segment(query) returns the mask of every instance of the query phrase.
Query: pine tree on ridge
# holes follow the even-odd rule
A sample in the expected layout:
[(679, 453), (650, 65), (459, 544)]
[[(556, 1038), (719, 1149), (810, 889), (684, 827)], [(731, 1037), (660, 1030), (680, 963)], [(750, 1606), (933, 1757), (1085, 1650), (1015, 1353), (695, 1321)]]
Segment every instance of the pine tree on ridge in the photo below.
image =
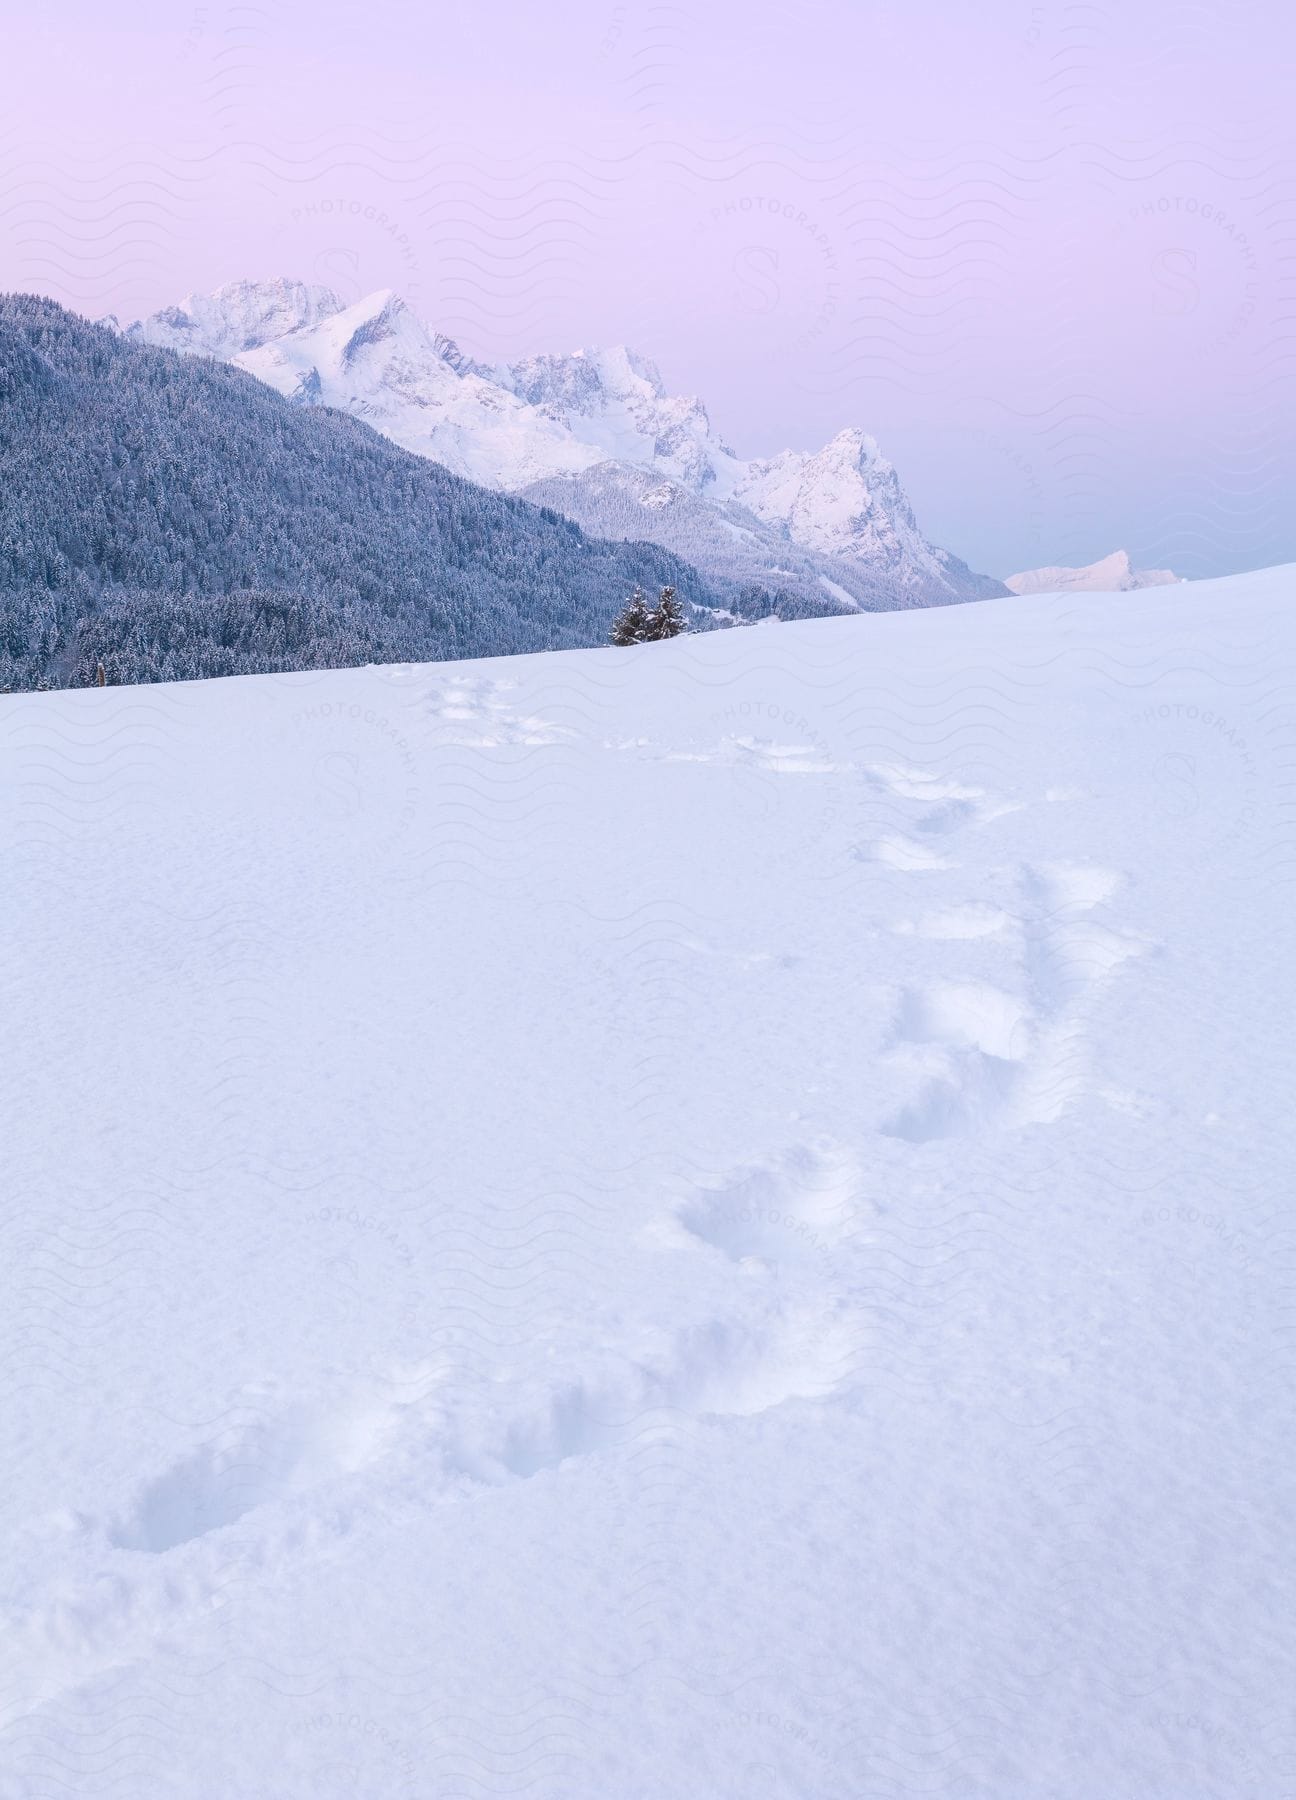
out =
[(643, 591), (637, 585), (630, 598), (614, 622), (610, 634), (610, 641), (615, 646), (624, 647), (646, 641), (650, 634), (649, 628), (653, 616), (650, 612)]
[(673, 586), (665, 586), (661, 591), (659, 602), (649, 616), (648, 639), (654, 641), (672, 638), (687, 631), (687, 623)]

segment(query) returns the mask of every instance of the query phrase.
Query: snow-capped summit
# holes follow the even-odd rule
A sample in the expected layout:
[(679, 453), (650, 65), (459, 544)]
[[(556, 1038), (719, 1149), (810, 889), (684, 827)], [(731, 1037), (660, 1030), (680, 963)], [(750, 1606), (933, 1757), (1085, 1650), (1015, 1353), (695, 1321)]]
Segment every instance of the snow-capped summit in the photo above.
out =
[(768, 524), (780, 527), (794, 543), (837, 561), (916, 599), (987, 597), (1001, 591), (998, 582), (974, 574), (956, 558), (925, 540), (894, 466), (882, 454), (875, 439), (858, 428), (846, 428), (817, 453), (789, 451), (767, 461), (746, 463), (730, 492), (730, 498)]
[(236, 281), (223, 286), (210, 295), (189, 295), (182, 301), (126, 328), (124, 335), (158, 345), (226, 360), (293, 332), (315, 325), (342, 310), (342, 303), (330, 289), (285, 278), (258, 281)]
[(654, 402), (666, 398), (666, 386), (656, 365), (623, 344), (603, 349), (580, 348), (567, 355), (541, 354), (520, 361), (504, 371), (515, 391), (532, 403), (583, 412), (604, 404), (607, 397)]
[(1091, 564), (1080, 568), (1055, 566), (1026, 571), (1005, 578), (1004, 585), (1012, 592), (1019, 595), (1065, 591), (1120, 592), (1176, 583), (1184, 579), (1171, 571), (1162, 569), (1134, 570), (1126, 550), (1118, 550)]
[(568, 428), (576, 439), (601, 452), (601, 458), (655, 469), (701, 494), (714, 484), (725, 486), (719, 465), (735, 461), (733, 450), (713, 432), (706, 408), (696, 396), (670, 396), (656, 364), (623, 345), (601, 350), (581, 349), (569, 355), (537, 355), (501, 371), (502, 378), (511, 391)]
[(895, 470), (865, 431), (848, 427), (819, 452), (787, 451), (771, 459), (742, 459), (717, 432), (698, 396), (671, 394), (654, 362), (626, 346), (536, 355), (497, 369), (473, 360), (450, 338), (429, 328), (389, 289), (345, 307), (328, 290), (283, 280), (232, 284), (207, 298), (195, 297), (129, 328), (129, 335), (172, 347), (224, 356), (300, 403), (328, 405), (349, 411), (399, 443), (483, 485), (521, 493), (554, 507), (601, 536), (653, 540), (730, 581), (794, 596), (813, 608), (932, 604), (1004, 593), (1002, 583), (974, 573), (922, 535)]
[(347, 322), (347, 337), (340, 353), (343, 365), (349, 365), (365, 346), (399, 338), (402, 332), (421, 342), (426, 336), (402, 300), (391, 290), (381, 290), (341, 315)]
[(305, 328), (235, 356), (232, 361), (293, 399), (348, 410), (414, 453), (428, 456), (481, 485), (513, 491), (550, 472), (591, 466), (602, 454), (576, 444), (562, 426), (517, 397), (464, 356), (452, 339), (432, 332), (391, 290), (381, 290)]
[(784, 522), (795, 541), (831, 554), (862, 555), (883, 544), (896, 548), (903, 542), (921, 557), (929, 548), (922, 539), (907, 498), (890, 463), (881, 454), (874, 438), (857, 429), (844, 429), (816, 454), (788, 451), (765, 462), (750, 462), (732, 493), (762, 519)]

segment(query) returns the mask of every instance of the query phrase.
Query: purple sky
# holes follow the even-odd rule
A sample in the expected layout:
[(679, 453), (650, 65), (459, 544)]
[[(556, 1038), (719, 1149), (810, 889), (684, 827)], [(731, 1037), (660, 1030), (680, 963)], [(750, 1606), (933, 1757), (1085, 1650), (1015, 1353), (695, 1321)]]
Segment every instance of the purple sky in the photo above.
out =
[(625, 340), (656, 359), (671, 387), (702, 394), (718, 426), (744, 454), (818, 445), (846, 423), (871, 429), (900, 469), (927, 533), (993, 574), (1128, 547), (1137, 559), (1199, 576), (1296, 558), (1296, 161), (1289, 74), (1296, 31), (1284, 6), (1064, 0), (892, 0), (775, 5), (515, 4), (139, 3), (56, 3), (7, 22), (0, 286), (46, 292), (83, 311), (129, 317), (234, 277), (285, 273), (328, 283), (349, 299), (386, 285), (483, 358)]

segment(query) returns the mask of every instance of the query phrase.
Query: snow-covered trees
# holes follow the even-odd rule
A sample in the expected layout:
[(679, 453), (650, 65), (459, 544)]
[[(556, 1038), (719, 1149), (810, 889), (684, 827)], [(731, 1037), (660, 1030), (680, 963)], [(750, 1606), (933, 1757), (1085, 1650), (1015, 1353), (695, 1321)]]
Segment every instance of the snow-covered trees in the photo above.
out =
[(642, 591), (637, 587), (612, 626), (609, 640), (616, 646), (624, 646), (674, 637), (688, 629), (674, 586), (664, 586), (656, 607), (649, 609)]
[(239, 369), (128, 341), (36, 296), (5, 296), (0, 308), (0, 689), (95, 682), (101, 660), (109, 683), (490, 655), (597, 644), (605, 635), (608, 592), (656, 589), (682, 573), (690, 600), (723, 607), (726, 596), (657, 544), (598, 541), (550, 508), (478, 488), (334, 410), (294, 406)]
[(657, 639), (669, 639), (681, 634), (687, 629), (685, 617), (673, 586), (667, 586), (662, 589), (659, 601), (650, 618), (650, 637)]
[(612, 644), (620, 648), (646, 641), (651, 616), (643, 591), (637, 587), (614, 622), (609, 636)]

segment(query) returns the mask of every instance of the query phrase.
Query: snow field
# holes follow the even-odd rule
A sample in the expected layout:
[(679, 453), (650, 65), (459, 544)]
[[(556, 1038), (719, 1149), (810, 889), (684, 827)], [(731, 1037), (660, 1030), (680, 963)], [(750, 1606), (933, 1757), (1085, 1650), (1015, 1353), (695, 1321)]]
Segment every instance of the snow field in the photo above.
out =
[(4, 1652), (0, 1652), (0, 1796), (340, 1796), (787, 1797), (1284, 1795), (1293, 1740), (1290, 1105), (1293, 571), (1217, 583), (768, 627), (622, 651), (8, 698), (2, 705), (6, 1151)]

